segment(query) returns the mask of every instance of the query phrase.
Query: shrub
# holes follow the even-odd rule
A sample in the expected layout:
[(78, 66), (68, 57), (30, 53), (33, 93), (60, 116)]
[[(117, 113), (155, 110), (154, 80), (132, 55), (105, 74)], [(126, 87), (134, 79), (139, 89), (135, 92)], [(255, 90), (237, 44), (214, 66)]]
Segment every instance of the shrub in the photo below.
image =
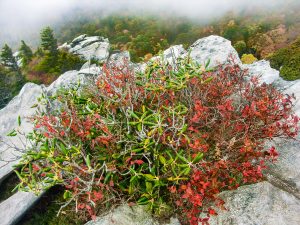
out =
[(299, 39), (289, 46), (285, 48), (283, 48), (279, 50), (269, 57), (270, 63), (272, 67), (278, 70), (280, 70), (280, 74), (283, 79), (288, 80), (295, 80), (300, 78), (300, 38), (297, 38)]
[(58, 75), (70, 70), (78, 70), (81, 68), (85, 61), (78, 56), (67, 52), (62, 50), (61, 49), (55, 57), (46, 54), (42, 56), (37, 56), (33, 58), (30, 62), (24, 69), (24, 71), (28, 80), (34, 82), (38, 83), (49, 84), (55, 80)]
[(4, 107), (12, 98), (18, 94), (25, 82), (25, 78), (23, 76), (20, 72), (14, 71), (9, 68), (5, 68), (4, 66), (0, 65), (0, 109)]
[(257, 62), (257, 58), (251, 54), (243, 54), (241, 60), (243, 64), (251, 64), (255, 62), (256, 60)]
[(237, 41), (234, 45), (234, 47), (238, 53), (240, 57), (247, 52), (247, 43), (246, 45), (245, 41)]
[(262, 171), (266, 168), (265, 161), (272, 161), (277, 158), (278, 154), (275, 148), (265, 149), (265, 142), (277, 137), (287, 138), (296, 136), (298, 118), (292, 114), (292, 96), (283, 95), (271, 85), (259, 84), (256, 76), (249, 79), (247, 73), (234, 63), (224, 66), (220, 66), (212, 72), (186, 58), (173, 66), (157, 61), (149, 63), (144, 72), (137, 73), (126, 61), (123, 66), (104, 65), (101, 73), (94, 83), (60, 91), (55, 95), (40, 102), (48, 107), (54, 103), (58, 108), (38, 113), (31, 118), (36, 127), (28, 137), (32, 145), (16, 167), (16, 172), (20, 179), (19, 189), (39, 193), (56, 185), (60, 185), (65, 188), (64, 196), (65, 202), (61, 209), (71, 204), (76, 212), (95, 218), (101, 209), (125, 202), (131, 205), (146, 205), (156, 216), (168, 216), (175, 212), (183, 224), (207, 223), (209, 217), (216, 214), (216, 207), (222, 207), (224, 202), (217, 196), (221, 191), (236, 189), (241, 185), (254, 183), (263, 179)]

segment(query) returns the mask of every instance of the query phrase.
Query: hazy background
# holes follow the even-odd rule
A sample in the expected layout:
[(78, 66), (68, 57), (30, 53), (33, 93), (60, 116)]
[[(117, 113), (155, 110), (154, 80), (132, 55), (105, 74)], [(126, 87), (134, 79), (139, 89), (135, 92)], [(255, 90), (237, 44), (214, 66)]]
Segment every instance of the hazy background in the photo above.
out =
[(220, 16), (229, 11), (257, 10), (259, 8), (272, 9), (297, 2), (294, 0), (182, 0), (101, 0), (0, 0), (0, 46), (7, 42), (13, 46), (22, 39), (30, 43), (34, 43), (37, 38), (42, 27), (49, 25), (54, 27), (67, 20), (71, 20), (80, 14), (98, 13), (103, 16), (124, 11), (137, 14), (149, 13), (156, 14), (170, 13), (174, 15), (190, 17), (200, 22), (206, 22)]

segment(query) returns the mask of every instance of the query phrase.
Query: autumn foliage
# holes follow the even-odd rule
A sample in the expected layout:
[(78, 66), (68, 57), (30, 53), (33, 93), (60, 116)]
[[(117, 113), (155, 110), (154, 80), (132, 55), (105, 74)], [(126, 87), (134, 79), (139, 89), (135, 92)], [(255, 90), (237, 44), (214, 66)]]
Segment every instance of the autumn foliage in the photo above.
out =
[(274, 147), (266, 148), (266, 143), (276, 138), (293, 138), (297, 133), (298, 117), (292, 114), (293, 96), (283, 94), (271, 85), (259, 83), (258, 77), (249, 77), (248, 73), (233, 63), (217, 67), (213, 71), (186, 58), (178, 61), (176, 65), (171, 65), (160, 60), (149, 63), (146, 70), (137, 72), (128, 61), (118, 66), (112, 64), (104, 65), (101, 73), (93, 83), (59, 91), (55, 96), (42, 100), (41, 104), (56, 104), (57, 109), (40, 112), (32, 118), (35, 128), (29, 137), (34, 143), (17, 167), (20, 180), (19, 188), (38, 193), (55, 185), (65, 186), (65, 203), (62, 208), (68, 205), (73, 206), (76, 212), (94, 218), (104, 206), (108, 207), (126, 202), (130, 205), (147, 205), (154, 215), (163, 217), (177, 214), (183, 224), (208, 224), (209, 218), (217, 215), (217, 208), (224, 208), (224, 201), (217, 196), (221, 191), (235, 189), (239, 186), (258, 182), (262, 180), (267, 161), (274, 161), (279, 155)]

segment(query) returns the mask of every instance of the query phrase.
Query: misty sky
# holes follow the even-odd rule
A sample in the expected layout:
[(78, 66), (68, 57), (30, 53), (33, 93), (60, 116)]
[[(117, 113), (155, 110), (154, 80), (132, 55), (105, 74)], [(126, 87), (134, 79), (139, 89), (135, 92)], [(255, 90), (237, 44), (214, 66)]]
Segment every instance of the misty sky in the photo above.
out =
[(283, 0), (0, 0), (0, 44), (14, 40), (18, 40), (23, 39), (27, 40), (37, 35), (42, 27), (49, 25), (53, 25), (64, 20), (65, 17), (71, 14), (75, 11), (82, 11), (97, 10), (108, 13), (115, 12), (126, 9), (130, 9), (134, 12), (148, 11), (152, 13), (164, 11), (173, 12), (181, 16), (188, 16), (200, 20), (207, 20), (223, 14), (231, 10), (242, 10), (247, 7), (260, 7), (268, 8), (288, 2)]

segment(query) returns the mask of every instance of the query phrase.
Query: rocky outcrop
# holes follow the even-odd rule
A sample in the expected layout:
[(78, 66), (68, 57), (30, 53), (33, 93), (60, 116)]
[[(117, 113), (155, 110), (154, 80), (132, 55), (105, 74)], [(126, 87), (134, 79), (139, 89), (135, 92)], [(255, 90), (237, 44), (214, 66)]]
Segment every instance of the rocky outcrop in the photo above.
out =
[[(297, 140), (292, 140), (285, 142), (277, 140), (269, 145), (277, 145), (280, 155), (279, 161), (266, 172), (267, 181), (260, 183), (242, 187), (234, 191), (223, 192), (221, 196), (225, 200), (227, 211), (219, 211), (219, 216), (212, 218), (211, 224), (236, 225), (285, 225), (296, 225), (300, 224), (300, 150), (299, 135)], [(102, 69), (98, 66), (89, 63), (83, 66), (80, 71), (70, 71), (64, 74), (48, 87), (31, 84), (25, 85), (19, 95), (12, 100), (4, 109), (0, 110), (0, 136), (7, 142), (14, 143), (20, 150), (24, 149), (22, 144), (14, 137), (9, 140), (5, 136), (9, 131), (18, 126), (17, 119), (20, 114), (23, 122), (19, 129), (23, 129), (27, 132), (33, 127), (26, 121), (26, 117), (32, 115), (36, 109), (31, 108), (36, 98), (43, 92), (47, 94), (53, 93), (62, 86), (68, 86), (79, 81), (84, 83), (90, 75), (97, 75)], [(242, 65), (238, 55), (228, 40), (217, 36), (210, 36), (198, 40), (189, 49), (190, 55), (195, 61), (203, 65), (210, 59), (210, 67), (214, 67), (220, 64), (226, 64), (230, 59), (249, 71), (250, 75), (260, 75), (260, 81), (275, 85), (287, 94), (294, 94), (300, 100), (300, 80), (291, 82), (282, 80), (279, 76), (279, 72), (271, 68), (268, 61), (259, 61), (249, 65)], [(99, 60), (110, 60), (120, 63), (127, 57), (129, 53), (117, 53), (108, 58), (108, 40), (83, 35), (73, 40), (70, 44), (66, 43), (61, 47), (89, 59), (97, 56)], [(124, 224), (159, 224), (141, 208), (132, 208), (124, 205), (88, 224), (89, 225)], [(0, 217), (8, 217), (4, 225), (13, 224), (16, 218), (35, 201), (35, 197), (27, 193), (18, 193), (0, 204)], [(171, 64), (179, 57), (185, 57), (188, 53), (181, 45), (168, 48), (163, 54), (165, 59)], [(0, 181), (12, 171), (13, 162), (5, 165), (1, 161), (0, 176)], [(7, 146), (0, 144), (0, 156), (9, 159), (13, 152), (5, 151)], [(14, 210), (8, 211), (2, 210), (15, 204), (15, 200), (20, 202), (21, 211)], [(300, 115), (300, 101), (296, 100), (295, 107), (296, 114)], [(140, 70), (144, 68), (145, 64), (134, 65)], [(170, 224), (178, 224), (178, 220), (172, 219)], [(155, 56), (152, 60), (158, 59)]]
[(1, 218), (0, 223), (2, 225), (8, 225), (15, 224), (19, 221), (22, 216), (30, 207), (34, 205), (39, 198), (39, 197), (34, 195), (33, 193), (22, 192), (18, 192), (12, 196), (5, 201), (0, 204), (0, 214)]
[(108, 39), (102, 37), (96, 36), (89, 37), (86, 35), (81, 35), (73, 40), (73, 41), (69, 43), (65, 43), (58, 48), (60, 49), (64, 49), (70, 52), (71, 53), (78, 55), (86, 59), (86, 60), (90, 60), (94, 59), (98, 61), (103, 62), (108, 58), (109, 54), (110, 45), (108, 41)]
[(151, 58), (150, 61), (159, 60), (162, 58), (165, 62), (169, 63), (169, 64), (174, 66), (176, 63), (178, 59), (178, 58), (182, 58), (186, 56), (187, 55), (187, 51), (184, 49), (182, 45), (176, 45), (174, 46), (173, 46), (164, 51), (163, 52), (161, 56), (156, 56)]
[(238, 190), (222, 193), (221, 196), (225, 201), (226, 211), (219, 212), (219, 215), (211, 218), (210, 223), (212, 225), (296, 225), (300, 224), (300, 219), (299, 215), (300, 209), (300, 200), (294, 196), (278, 188), (267, 182), (262, 182), (257, 184), (240, 187)]
[(191, 45), (189, 49), (191, 58), (195, 61), (203, 65), (205, 65), (210, 60), (209, 67), (214, 67), (221, 64), (224, 64), (230, 61), (234, 60), (235, 63), (240, 65), (242, 64), (235, 49), (231, 46), (231, 42), (230, 41), (218, 36), (212, 35), (211, 36), (203, 38), (198, 40), (193, 44)]
[(265, 83), (270, 84), (279, 79), (279, 71), (276, 70), (271, 68), (270, 66), (270, 62), (265, 60), (261, 60), (261, 61), (254, 62), (253, 64), (246, 64), (242, 66), (244, 69), (248, 69), (249, 74), (254, 76), (258, 76), (260, 77), (259, 81), (261, 82), (259, 83)]
[[(123, 225), (159, 225), (160, 223), (153, 219), (149, 213), (144, 209), (146, 208), (142, 206), (138, 206), (130, 207), (126, 205), (122, 205), (105, 215), (101, 217), (98, 217), (95, 221), (91, 221), (85, 224), (86, 225), (116, 225), (114, 224)], [(165, 223), (162, 224), (166, 225), (180, 225), (179, 221), (175, 218), (171, 218), (169, 222)]]
[[(14, 162), (16, 156), (20, 155), (22, 151), (25, 147), (26, 141), (24, 136), (16, 137), (7, 137), (8, 133), (17, 128), (21, 132), (27, 133), (32, 130), (32, 124), (28, 121), (27, 117), (31, 116), (35, 112), (36, 108), (31, 108), (36, 102), (38, 97), (43, 93), (43, 87), (32, 83), (27, 83), (22, 89), (18, 95), (4, 108), (0, 110), (0, 136), (1, 140), (0, 145), (0, 159), (3, 161), (0, 161), (0, 183), (8, 174), (12, 172), (12, 166), (17, 162)], [(18, 117), (20, 116), (22, 122), (20, 127), (18, 125)]]

